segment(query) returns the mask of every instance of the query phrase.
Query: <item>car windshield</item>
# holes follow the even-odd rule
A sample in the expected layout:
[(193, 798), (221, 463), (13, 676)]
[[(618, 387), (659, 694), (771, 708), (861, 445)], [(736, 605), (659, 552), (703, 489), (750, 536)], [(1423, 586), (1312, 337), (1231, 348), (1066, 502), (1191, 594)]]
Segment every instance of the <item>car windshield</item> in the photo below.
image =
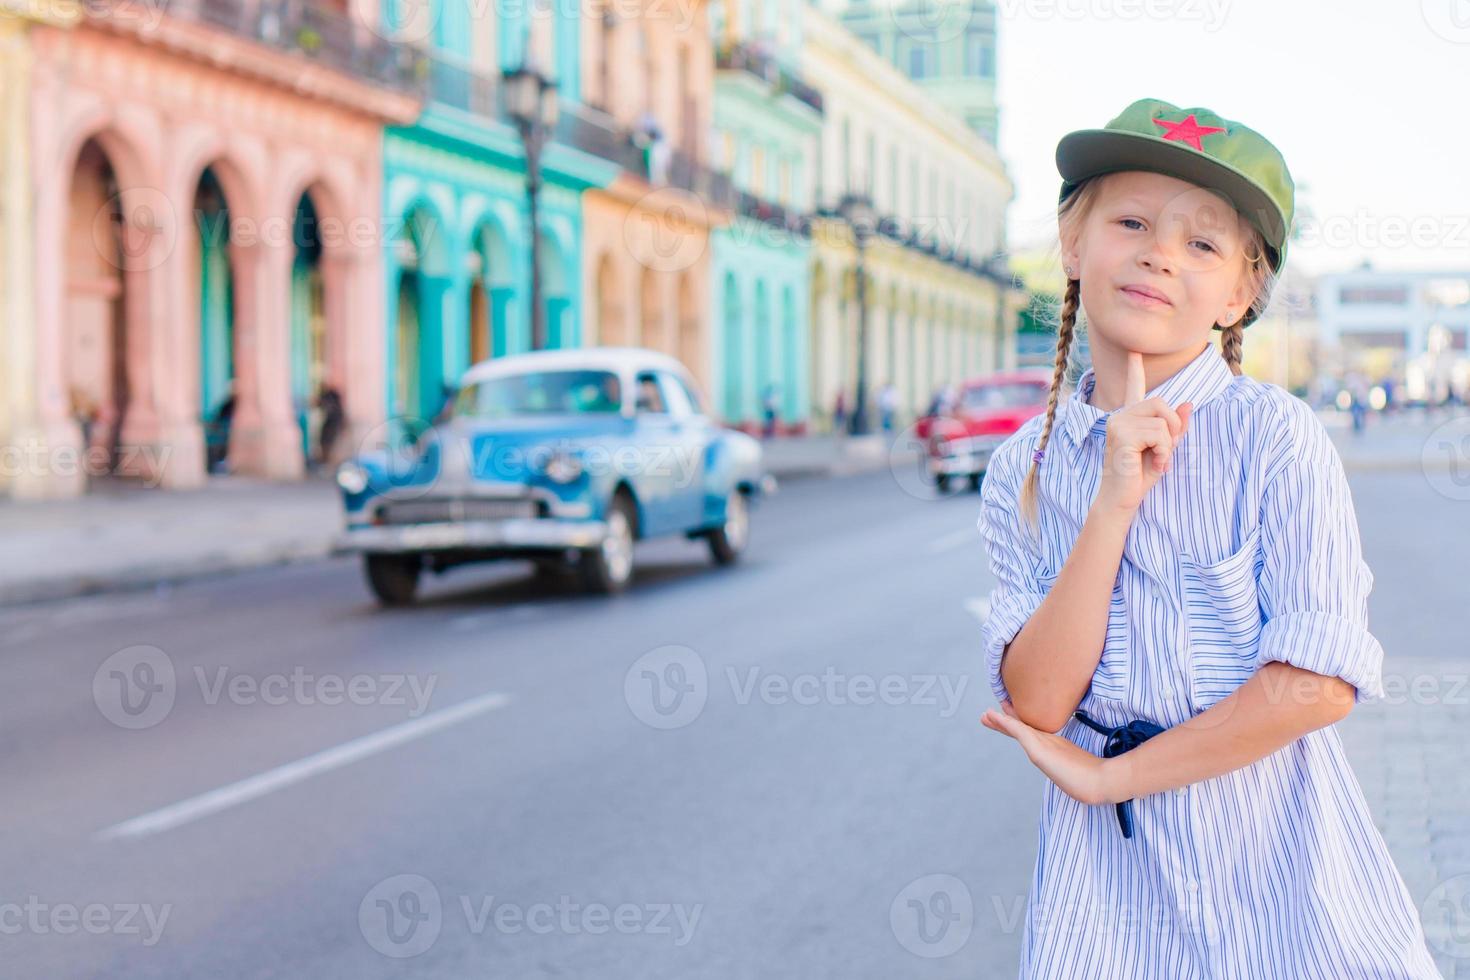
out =
[(972, 387), (965, 390), (962, 404), (965, 409), (976, 410), (1010, 408), (1035, 404), (1045, 399), (1045, 387), (1032, 383), (996, 383)]
[(621, 387), (616, 373), (600, 370), (568, 370), (524, 373), (493, 378), (467, 385), (458, 394), (455, 406), (455, 417), (481, 419), (495, 419), (526, 415), (617, 413), (621, 407)]

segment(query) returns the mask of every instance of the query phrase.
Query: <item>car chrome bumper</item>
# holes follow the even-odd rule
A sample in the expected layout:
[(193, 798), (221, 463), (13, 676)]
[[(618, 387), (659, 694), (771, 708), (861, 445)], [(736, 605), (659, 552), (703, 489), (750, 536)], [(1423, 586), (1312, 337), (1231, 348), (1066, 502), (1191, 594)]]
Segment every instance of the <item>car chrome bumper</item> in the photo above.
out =
[(986, 469), (997, 444), (991, 443), (973, 443), (956, 445), (952, 443), (944, 455), (935, 457), (929, 457), (928, 464), (931, 475), (977, 474)]
[(513, 519), (387, 526), (367, 526), (350, 528), (337, 537), (336, 545), (339, 552), (368, 552), (381, 553), (493, 548), (590, 548), (600, 546), (606, 535), (606, 524), (600, 521), (566, 520), (547, 518), (511, 518)]

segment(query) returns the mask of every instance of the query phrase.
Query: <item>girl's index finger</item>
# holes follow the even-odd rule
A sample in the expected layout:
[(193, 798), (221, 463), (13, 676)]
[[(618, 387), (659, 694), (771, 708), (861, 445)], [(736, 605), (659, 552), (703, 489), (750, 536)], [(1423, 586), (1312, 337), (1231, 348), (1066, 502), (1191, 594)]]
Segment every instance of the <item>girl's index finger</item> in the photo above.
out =
[(1136, 351), (1129, 351), (1125, 384), (1125, 395), (1123, 405), (1127, 407), (1143, 401), (1146, 393), (1144, 367), (1141, 353)]

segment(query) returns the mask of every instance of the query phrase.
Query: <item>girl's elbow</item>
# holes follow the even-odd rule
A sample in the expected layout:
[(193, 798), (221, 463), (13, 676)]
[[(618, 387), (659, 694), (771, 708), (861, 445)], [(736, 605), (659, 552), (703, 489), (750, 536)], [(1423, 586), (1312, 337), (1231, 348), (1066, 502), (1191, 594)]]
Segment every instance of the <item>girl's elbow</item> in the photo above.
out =
[(1035, 729), (1054, 734), (1060, 733), (1072, 716), (1072, 710), (1060, 710), (1055, 706), (1034, 704), (1032, 698), (1018, 702), (1013, 699), (1012, 705), (1021, 721)]

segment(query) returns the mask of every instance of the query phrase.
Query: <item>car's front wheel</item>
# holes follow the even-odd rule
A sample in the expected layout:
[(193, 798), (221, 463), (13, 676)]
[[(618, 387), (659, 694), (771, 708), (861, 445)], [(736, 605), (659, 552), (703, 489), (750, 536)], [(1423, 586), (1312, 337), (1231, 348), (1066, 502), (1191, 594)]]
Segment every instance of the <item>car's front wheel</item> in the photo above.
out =
[(386, 606), (401, 606), (413, 603), (418, 585), (422, 564), (418, 555), (395, 555), (367, 554), (364, 559), (364, 569), (369, 586), (380, 603)]
[(745, 550), (749, 534), (749, 510), (745, 494), (735, 488), (727, 497), (724, 523), (709, 534), (709, 544), (712, 557), (716, 564), (724, 566), (734, 563)]
[(583, 552), (581, 559), (581, 574), (584, 585), (589, 592), (607, 595), (615, 594), (624, 590), (632, 578), (633, 566), (633, 544), (635, 536), (636, 512), (633, 504), (627, 495), (620, 493), (610, 503), (605, 519), (607, 532), (600, 546)]

